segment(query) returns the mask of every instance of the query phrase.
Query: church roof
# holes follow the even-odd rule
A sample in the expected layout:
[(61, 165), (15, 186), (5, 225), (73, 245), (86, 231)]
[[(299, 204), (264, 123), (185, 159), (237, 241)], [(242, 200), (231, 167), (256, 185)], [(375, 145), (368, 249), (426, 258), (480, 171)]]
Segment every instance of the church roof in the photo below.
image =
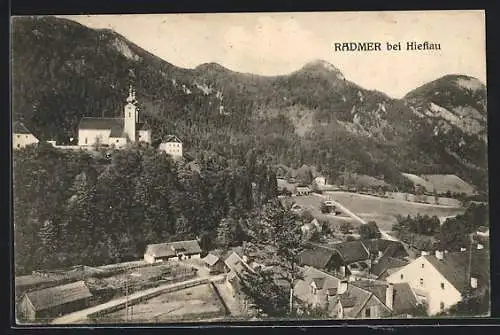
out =
[(18, 121), (16, 121), (13, 125), (12, 129), (13, 133), (22, 134), (31, 134), (31, 133), (28, 129), (22, 122)]
[(80, 121), (79, 125), (79, 129), (103, 129), (101, 130), (107, 129), (118, 128), (123, 129), (124, 125), (124, 118), (115, 118), (95, 117), (83, 117)]
[(83, 117), (80, 121), (79, 125), (79, 129), (90, 129), (105, 130), (110, 129), (110, 137), (124, 137), (124, 118), (115, 118), (87, 117)]

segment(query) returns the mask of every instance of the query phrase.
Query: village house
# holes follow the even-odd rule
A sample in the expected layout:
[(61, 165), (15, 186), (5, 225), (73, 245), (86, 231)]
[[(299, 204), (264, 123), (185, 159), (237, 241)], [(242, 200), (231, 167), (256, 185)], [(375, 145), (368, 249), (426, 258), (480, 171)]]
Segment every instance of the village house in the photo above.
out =
[(178, 159), (183, 157), (183, 146), (182, 148), (183, 143), (182, 142), (177, 136), (173, 135), (168, 135), (162, 142), (159, 146), (159, 149), (165, 152), (170, 155), (175, 159)]
[(478, 245), (480, 247), (470, 250), (464, 250), (460, 252), (450, 252), (436, 251), (434, 255), (430, 255), (426, 253), (387, 277), (386, 281), (392, 283), (408, 283), (416, 293), (420, 302), (427, 306), (427, 314), (434, 315), (444, 311), (458, 302), (462, 300), (462, 295), (468, 290), (479, 290), (484, 289), (489, 286), (489, 255), (487, 250)]
[(332, 273), (337, 273), (340, 275), (346, 276), (349, 275), (345, 266), (343, 266), (343, 261), (341, 257), (337, 251), (329, 249), (323, 248), (309, 248), (299, 253), (299, 261), (301, 266), (306, 266), (326, 271)]
[(419, 310), (416, 296), (408, 284), (390, 284), (378, 281), (362, 281), (350, 282), (346, 279), (306, 266), (302, 274), (302, 279), (297, 282), (294, 288), (295, 295), (301, 301), (313, 307), (325, 309), (331, 317), (339, 319), (363, 319), (417, 315)]
[(370, 274), (376, 279), (381, 280), (385, 280), (389, 276), (403, 267), (410, 263), (409, 261), (402, 259), (390, 257), (384, 257), (384, 256), (377, 260), (376, 260), (370, 270)]
[(205, 256), (202, 260), (205, 265), (209, 271), (210, 274), (215, 274), (222, 273), (226, 272), (227, 267), (223, 259), (213, 254), (209, 253), (209, 254)]
[(309, 248), (302, 252), (300, 256), (302, 264), (312, 266), (332, 272), (344, 274), (352, 280), (369, 277), (371, 273), (371, 269), (377, 261), (383, 258), (391, 258), (404, 259), (409, 256), (404, 247), (400, 242), (383, 239), (369, 239), (327, 244), (308, 242)]
[(311, 193), (311, 189), (309, 187), (305, 186), (297, 186), (295, 190), (295, 194), (299, 196), (309, 195)]
[(197, 240), (188, 240), (186, 241), (179, 241), (167, 243), (155, 244), (151, 244), (147, 246), (144, 256), (144, 260), (148, 263), (152, 264), (167, 261), (174, 261), (188, 259), (200, 259), (202, 251), (199, 244)]
[(78, 146), (106, 145), (120, 148), (124, 146), (128, 143), (141, 142), (151, 143), (151, 130), (147, 124), (139, 122), (139, 113), (137, 109), (137, 103), (135, 89), (130, 85), (129, 92), (124, 109), (123, 117), (83, 117), (80, 121), (78, 128)]
[(20, 149), (25, 147), (29, 145), (39, 143), (39, 141), (29, 130), (21, 121), (15, 121), (12, 127), (12, 143), (13, 149)]
[(236, 252), (233, 251), (224, 261), (229, 271), (226, 277), (226, 284), (231, 291), (232, 291), (233, 295), (237, 295), (240, 291), (241, 287), (241, 276), (245, 270), (251, 273), (255, 273), (254, 269), (248, 264), (248, 260), (245, 256), (241, 256)]
[(47, 321), (52, 318), (88, 307), (92, 294), (84, 281), (80, 281), (68, 284), (25, 293), (23, 296), (19, 305), (18, 314), (20, 320), (33, 321)]

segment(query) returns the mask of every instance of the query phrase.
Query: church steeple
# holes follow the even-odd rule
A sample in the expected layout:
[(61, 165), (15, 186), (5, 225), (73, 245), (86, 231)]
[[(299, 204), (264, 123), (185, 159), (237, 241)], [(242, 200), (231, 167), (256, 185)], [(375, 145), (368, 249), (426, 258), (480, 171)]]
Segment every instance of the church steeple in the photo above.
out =
[(129, 86), (129, 94), (126, 100), (127, 103), (124, 110), (124, 134), (128, 137), (129, 141), (134, 142), (136, 141), (136, 123), (138, 118), (137, 111), (135, 95), (135, 89), (131, 83)]
[(126, 100), (127, 103), (133, 104), (135, 101), (135, 94), (134, 89), (132, 84), (130, 84), (129, 87), (129, 94)]

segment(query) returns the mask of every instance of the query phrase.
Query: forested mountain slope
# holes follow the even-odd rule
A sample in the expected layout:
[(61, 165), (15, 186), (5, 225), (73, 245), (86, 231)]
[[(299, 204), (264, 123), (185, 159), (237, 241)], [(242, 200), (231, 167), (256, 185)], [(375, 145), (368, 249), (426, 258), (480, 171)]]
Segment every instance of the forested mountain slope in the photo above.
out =
[(412, 186), (400, 175), (400, 171), (419, 174), (454, 173), (483, 190), (487, 189), (486, 130), (486, 87), (476, 79), (461, 75), (449, 75), (409, 92), (403, 99), (393, 99), (381, 92), (367, 90), (346, 79), (339, 69), (322, 60), (312, 61), (289, 75), (267, 77), (235, 72), (214, 63), (203, 64), (191, 70), (177, 67), (147, 52), (113, 31), (90, 29), (72, 21), (48, 17), (40, 18), (14, 18), (12, 25), (12, 86), (14, 119), (21, 119), (41, 139), (53, 139), (66, 144), (76, 135), (79, 118), (83, 116), (121, 116), (124, 98), (127, 94), (130, 70), (133, 70), (142, 117), (152, 122), (154, 145), (166, 134), (175, 133), (182, 138), (188, 151), (210, 150), (224, 156), (243, 160), (250, 150), (263, 162), (298, 167), (304, 164), (314, 165), (323, 173), (335, 180), (341, 171), (358, 172), (382, 178), (399, 189), (407, 189)]

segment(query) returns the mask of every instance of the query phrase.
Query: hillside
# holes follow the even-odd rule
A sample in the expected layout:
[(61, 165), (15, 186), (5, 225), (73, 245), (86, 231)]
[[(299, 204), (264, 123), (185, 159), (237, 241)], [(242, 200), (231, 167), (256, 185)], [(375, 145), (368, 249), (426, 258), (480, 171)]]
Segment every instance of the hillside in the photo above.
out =
[(214, 63), (203, 64), (191, 70), (177, 67), (147, 52), (113, 31), (90, 29), (72, 21), (48, 17), (42, 18), (23, 17), (14, 19), (12, 26), (13, 41), (12, 86), (14, 119), (21, 119), (40, 139), (53, 139), (66, 144), (75, 136), (79, 119), (83, 116), (115, 116), (120, 114), (132, 68), (142, 117), (150, 121), (153, 128), (153, 143), (157, 143), (163, 135), (174, 132), (184, 140), (186, 148), (195, 152), (209, 150), (231, 158), (243, 160), (249, 155), (256, 155), (263, 161), (297, 168), (305, 164), (315, 166), (334, 181), (343, 170), (381, 178), (400, 189), (410, 188), (407, 179), (400, 175), (400, 171), (418, 174), (453, 173), (485, 190), (487, 185), (486, 138), (486, 88), (474, 78), (455, 75), (444, 77), (414, 90), (400, 100), (392, 99), (382, 92), (367, 90), (346, 79), (339, 69), (324, 61), (316, 60), (287, 75), (268, 77), (235, 72)]

